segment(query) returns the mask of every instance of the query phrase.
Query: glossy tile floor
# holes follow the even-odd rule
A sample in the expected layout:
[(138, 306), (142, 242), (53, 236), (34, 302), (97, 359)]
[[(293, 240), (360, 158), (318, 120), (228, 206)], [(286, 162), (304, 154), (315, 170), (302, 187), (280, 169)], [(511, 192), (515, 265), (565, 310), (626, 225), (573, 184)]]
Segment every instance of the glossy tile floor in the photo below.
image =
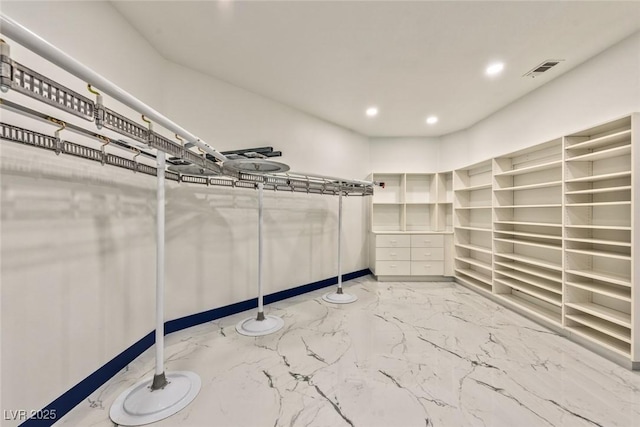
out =
[[(320, 299), (327, 290), (313, 292), (268, 306), (265, 312), (282, 316), (286, 322), (284, 329), (273, 335), (256, 338), (238, 336), (234, 326), (249, 313), (242, 313), (170, 335), (167, 340), (167, 370), (193, 370), (202, 377), (202, 389), (195, 401), (181, 412), (153, 426), (221, 426), (225, 427), (318, 426), (396, 427), (423, 426), (640, 426), (640, 373), (628, 371), (455, 283), (379, 283), (367, 277), (345, 283), (345, 290), (360, 297), (356, 303), (339, 306), (327, 304)], [(109, 407), (118, 394), (141, 378), (150, 378), (153, 371), (153, 349), (149, 350), (61, 420), (59, 425), (84, 426), (113, 426), (108, 417)]]

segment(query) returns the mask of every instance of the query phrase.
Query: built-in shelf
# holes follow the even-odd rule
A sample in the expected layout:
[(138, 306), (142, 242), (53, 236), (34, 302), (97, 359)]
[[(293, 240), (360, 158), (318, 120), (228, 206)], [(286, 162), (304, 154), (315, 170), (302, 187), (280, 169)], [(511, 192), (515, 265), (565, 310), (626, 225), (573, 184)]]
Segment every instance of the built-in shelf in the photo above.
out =
[(547, 182), (517, 186), (499, 188), (495, 188), (493, 192), (511, 191), (530, 190), (542, 188), (547, 188), (561, 186), (563, 181), (554, 181), (552, 182)]
[(601, 332), (585, 326), (564, 326), (568, 331), (595, 343), (609, 350), (628, 358), (630, 355), (630, 345)]
[(505, 262), (496, 260), (494, 263), (497, 266), (508, 268), (512, 270), (523, 272), (532, 275), (542, 278), (547, 280), (556, 282), (560, 284), (562, 283), (562, 273), (558, 271), (550, 271), (546, 269), (531, 265), (526, 264), (522, 264), (518, 262)]
[(556, 282), (538, 277), (528, 274), (517, 271), (505, 269), (496, 269), (495, 273), (515, 279), (532, 285), (550, 292), (562, 295), (562, 288), (561, 284)]
[(594, 175), (584, 176), (585, 177), (566, 179), (564, 183), (573, 183), (590, 182), (594, 182), (629, 177), (631, 176), (631, 170), (626, 171), (611, 173)]
[(373, 173), (370, 177), (373, 181), (386, 183), (384, 187), (377, 188), (371, 201), (371, 230), (375, 232), (388, 231), (411, 232), (440, 231), (452, 231), (451, 210), (452, 202), (451, 173)]
[(562, 306), (562, 299), (561, 295), (556, 294), (517, 280), (515, 280), (508, 278), (499, 278), (495, 277), (494, 282), (510, 287), (508, 288), (514, 289), (539, 299), (553, 305), (560, 307)]
[(525, 299), (519, 297), (513, 294), (497, 294), (496, 296), (510, 304), (517, 306), (526, 312), (532, 315), (543, 319), (555, 325), (560, 326), (562, 323), (561, 318), (561, 314), (555, 312), (542, 306), (533, 303)]
[(634, 129), (640, 129), (640, 114), (634, 114), (575, 133), (443, 174), (430, 174), (438, 189), (436, 197), (423, 197), (413, 190), (413, 200), (407, 197), (407, 185), (426, 189), (420, 174), (409, 179), (409, 173), (390, 180), (399, 193), (373, 202), (388, 202), (378, 206), (382, 215), (397, 218), (403, 231), (411, 221), (410, 217), (424, 215), (434, 205), (437, 218), (448, 218), (447, 227), (454, 233), (451, 248), (452, 272), (458, 282), (498, 299), (507, 306), (536, 318), (542, 323), (564, 330), (565, 334), (580, 342), (590, 341), (635, 363), (640, 363), (640, 308), (634, 282), (640, 276), (634, 242), (639, 239), (632, 226), (637, 226), (639, 214), (636, 210), (638, 154), (632, 152), (640, 140)]
[(472, 251), (485, 253), (488, 254), (492, 254), (492, 248), (489, 248), (477, 245), (469, 244), (456, 243), (455, 246), (459, 248), (467, 249)]
[(489, 206), (460, 206), (455, 209), (462, 210), (469, 210), (488, 209), (492, 209), (492, 206), (488, 205)]
[(568, 224), (564, 226), (567, 228), (585, 229), (600, 230), (609, 230), (616, 231), (614, 230), (623, 231), (630, 231), (632, 227), (628, 226), (611, 226), (599, 225), (579, 224)]
[(484, 184), (480, 184), (469, 186), (470, 187), (460, 188), (456, 189), (455, 191), (462, 192), (476, 191), (480, 190), (489, 189), (493, 188), (491, 183), (482, 183)]
[(624, 186), (606, 187), (600, 188), (596, 188), (580, 190), (571, 190), (565, 191), (565, 195), (593, 194), (606, 193), (619, 192), (626, 191), (630, 191), (632, 187), (629, 185)]
[(611, 273), (589, 270), (579, 270), (567, 269), (566, 272), (567, 273), (597, 280), (617, 285), (629, 287), (631, 286), (630, 278), (624, 276), (618, 275)]
[(631, 343), (630, 334), (630, 330), (631, 329), (604, 321), (596, 317), (585, 314), (568, 314), (564, 317), (573, 321), (589, 327), (597, 331), (606, 334), (623, 342)]
[(479, 227), (459, 226), (454, 227), (454, 228), (462, 230), (476, 231), (485, 232), (490, 232), (493, 230), (490, 228)]
[(456, 261), (460, 261), (465, 263), (471, 265), (485, 269), (489, 271), (493, 270), (492, 269), (491, 265), (487, 263), (477, 259), (471, 257), (457, 256), (455, 258)]
[(514, 261), (525, 263), (533, 266), (545, 268), (553, 270), (562, 271), (562, 266), (547, 260), (519, 254), (507, 253), (496, 253), (497, 257), (505, 258)]
[(631, 205), (631, 201), (616, 201), (614, 202), (597, 202), (575, 203), (568, 203), (564, 206), (569, 207), (591, 207), (616, 206), (621, 206), (625, 205), (629, 206)]
[(568, 158), (566, 162), (590, 162), (595, 161), (627, 155), (631, 153), (631, 145), (626, 145), (608, 149), (607, 149), (577, 156)]
[(627, 129), (619, 132), (617, 132), (600, 137), (587, 140), (587, 141), (575, 143), (567, 146), (566, 150), (593, 149), (617, 144), (621, 142), (630, 142), (631, 134), (631, 129)]
[(565, 306), (572, 308), (599, 318), (619, 325), (627, 328), (631, 328), (631, 315), (597, 304), (587, 302), (577, 303), (566, 302)]
[(566, 249), (566, 253), (572, 253), (585, 255), (616, 259), (631, 261), (631, 256), (629, 255), (613, 252), (599, 250), (587, 249), (575, 249)]
[(563, 237), (559, 235), (548, 234), (544, 233), (538, 233), (526, 232), (507, 230), (499, 230), (495, 229), (493, 233), (500, 234), (507, 234), (515, 236), (530, 237), (538, 238), (542, 239), (557, 240), (562, 241)]
[(518, 225), (529, 226), (552, 227), (556, 227), (561, 228), (563, 224), (559, 223), (543, 223), (539, 222), (521, 221), (494, 221), (494, 224), (499, 225)]
[(538, 242), (522, 239), (494, 238), (494, 241), (522, 245), (530, 246), (535, 247), (552, 250), (563, 250), (561, 245), (546, 243)]
[(585, 281), (567, 281), (565, 285), (598, 294), (617, 299), (627, 302), (631, 302), (631, 293), (630, 288), (621, 287)]
[(552, 169), (556, 168), (561, 167), (563, 161), (559, 160), (552, 161), (531, 166), (528, 166), (503, 172), (497, 173), (493, 176), (497, 177), (513, 176)]
[(632, 247), (630, 242), (611, 240), (602, 239), (586, 238), (582, 238), (568, 237), (564, 240), (568, 242), (586, 243), (602, 245), (606, 245), (626, 247)]
[(479, 274), (477, 271), (468, 269), (455, 269), (457, 279), (464, 283), (482, 291), (490, 293), (492, 292), (491, 279), (486, 276)]
[(526, 209), (533, 208), (561, 208), (563, 204), (538, 204), (536, 205), (508, 205), (496, 206), (493, 208), (498, 209), (509, 209), (528, 208)]

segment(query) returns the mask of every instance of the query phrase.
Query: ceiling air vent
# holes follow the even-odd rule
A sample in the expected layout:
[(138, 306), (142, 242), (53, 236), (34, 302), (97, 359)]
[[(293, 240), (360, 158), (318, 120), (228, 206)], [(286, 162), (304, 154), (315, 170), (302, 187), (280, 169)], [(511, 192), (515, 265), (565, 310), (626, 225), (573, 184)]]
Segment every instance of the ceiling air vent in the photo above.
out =
[(523, 75), (523, 77), (531, 77), (533, 78), (541, 74), (546, 72), (557, 65), (564, 60), (546, 60), (532, 69), (530, 71)]

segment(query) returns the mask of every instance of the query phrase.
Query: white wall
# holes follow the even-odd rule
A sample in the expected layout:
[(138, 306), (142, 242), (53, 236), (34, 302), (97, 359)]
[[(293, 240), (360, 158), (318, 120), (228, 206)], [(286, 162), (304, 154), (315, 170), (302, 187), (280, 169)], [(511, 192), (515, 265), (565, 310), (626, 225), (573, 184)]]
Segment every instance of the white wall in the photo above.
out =
[[(1, 409), (39, 409), (69, 389), (154, 328), (155, 240), (155, 178), (9, 143), (0, 146), (0, 231), (2, 348), (1, 353)], [(279, 159), (298, 171), (364, 179), (369, 171), (367, 138), (164, 60), (139, 36), (107, 2), (4, 2), (2, 11), (221, 150), (271, 144), (286, 155)], [(167, 192), (167, 320), (254, 297), (256, 293), (256, 192), (251, 190), (226, 190), (168, 183)], [(336, 275), (337, 197), (267, 192), (265, 198), (265, 293), (271, 293)], [(343, 273), (367, 268), (367, 199), (351, 197), (345, 200), (344, 254)], [(15, 59), (88, 96), (84, 83), (69, 76), (9, 40)], [(4, 96), (69, 121), (90, 127), (94, 126), (12, 92)], [(55, 128), (3, 111), (2, 121), (52, 134)], [(108, 106), (135, 118), (133, 113), (106, 98)], [(63, 138), (100, 145), (63, 131)]]
[(440, 160), (439, 165), (442, 170), (451, 170), (569, 134), (640, 110), (640, 31), (584, 63), (466, 130), (442, 137), (440, 144)]
[(435, 172), (440, 171), (439, 160), (440, 141), (439, 138), (423, 138), (417, 137), (411, 138), (404, 137), (400, 138), (370, 138), (370, 156), (371, 160), (370, 165), (371, 172), (381, 173), (386, 172), (392, 173), (397, 172), (415, 173), (426, 172)]
[[(369, 150), (367, 138), (319, 120), (293, 109), (176, 64), (171, 63), (166, 67), (164, 112), (221, 151), (232, 149), (270, 145), (285, 154), (276, 160), (290, 165), (293, 171), (363, 179), (368, 174)], [(172, 208), (167, 220), (180, 226), (169, 243), (168, 269), (196, 284), (198, 292), (181, 293), (169, 309), (170, 317), (176, 317), (211, 307), (255, 297), (256, 195), (253, 191), (216, 191), (180, 186), (171, 191)], [(337, 198), (296, 194), (266, 192), (265, 284), (267, 293), (333, 276), (336, 272)], [(345, 257), (343, 271), (347, 272), (367, 268), (367, 199), (351, 197), (345, 199), (344, 230)], [(186, 272), (179, 266), (192, 265)], [(207, 296), (201, 299), (199, 292)]]

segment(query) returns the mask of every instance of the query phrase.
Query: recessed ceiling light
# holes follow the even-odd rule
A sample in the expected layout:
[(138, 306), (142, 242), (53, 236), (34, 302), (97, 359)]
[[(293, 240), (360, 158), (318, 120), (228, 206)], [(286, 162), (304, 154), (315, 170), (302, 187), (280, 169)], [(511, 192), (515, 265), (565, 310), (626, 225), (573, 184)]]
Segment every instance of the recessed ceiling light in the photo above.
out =
[(430, 116), (426, 119), (426, 123), (431, 125), (437, 123), (438, 121), (438, 117), (434, 116)]
[(493, 76), (498, 74), (502, 72), (504, 68), (504, 63), (498, 62), (500, 63), (494, 63), (490, 65), (486, 68), (486, 74), (490, 76)]
[(376, 116), (378, 113), (378, 108), (376, 107), (369, 107), (368, 109), (367, 107), (366, 114), (367, 116), (372, 117)]

